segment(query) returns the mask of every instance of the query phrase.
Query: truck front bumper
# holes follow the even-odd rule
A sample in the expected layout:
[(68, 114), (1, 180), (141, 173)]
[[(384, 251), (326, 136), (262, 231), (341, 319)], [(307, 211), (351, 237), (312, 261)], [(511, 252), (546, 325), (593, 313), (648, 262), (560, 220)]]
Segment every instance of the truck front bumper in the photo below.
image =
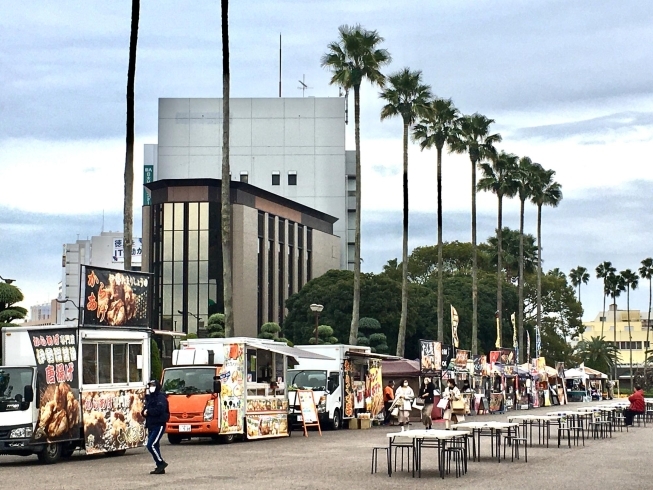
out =
[(4, 439), (0, 440), (0, 455), (9, 455), (13, 454), (18, 455), (25, 455), (35, 453), (42, 449), (42, 445), (33, 445), (28, 437), (25, 439), (14, 438), (10, 439)]

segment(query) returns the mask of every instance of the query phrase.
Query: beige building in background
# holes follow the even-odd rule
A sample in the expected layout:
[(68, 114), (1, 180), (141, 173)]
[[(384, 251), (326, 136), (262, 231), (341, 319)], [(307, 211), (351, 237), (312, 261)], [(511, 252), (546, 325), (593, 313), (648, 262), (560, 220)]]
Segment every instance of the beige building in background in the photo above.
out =
[[(243, 182), (231, 181), (233, 251), (234, 336), (256, 337), (262, 324), (269, 321), (282, 323), (285, 315), (285, 301), (308, 281), (340, 266), (341, 239), (332, 233), (336, 218), (286, 198)], [(202, 334), (206, 320), (211, 314), (223, 311), (221, 220), (221, 181), (217, 179), (164, 179), (147, 184), (151, 197), (151, 205), (143, 207), (143, 251), (142, 270), (153, 273), (153, 329)]]

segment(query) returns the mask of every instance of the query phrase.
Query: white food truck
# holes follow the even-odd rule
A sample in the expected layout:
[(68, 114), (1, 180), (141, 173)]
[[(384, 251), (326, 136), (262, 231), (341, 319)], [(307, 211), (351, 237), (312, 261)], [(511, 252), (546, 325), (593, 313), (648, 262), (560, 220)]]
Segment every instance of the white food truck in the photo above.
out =
[(333, 360), (298, 359), (299, 363), (294, 369), (288, 371), (289, 396), (291, 423), (298, 423), (301, 419), (298, 402), (293, 391), (299, 389), (312, 389), (321, 424), (338, 430), (344, 421), (356, 417), (357, 413), (365, 412), (374, 417), (383, 411), (383, 391), (381, 365), (381, 359), (399, 359), (393, 356), (372, 353), (370, 347), (335, 344), (324, 344), (322, 345), (297, 345), (299, 349), (324, 355)]
[(149, 278), (148, 274), (84, 267), (83, 276), (86, 284), (82, 289), (85, 299), (80, 308), (80, 326), (59, 325), (49, 326), (15, 326), (2, 328), (3, 364), (0, 368), (0, 453), (25, 456), (36, 454), (41, 462), (50, 464), (62, 457), (71, 456), (76, 449), (84, 449), (87, 454), (104, 453), (122, 454), (126, 449), (144, 446), (146, 439), (143, 410), (146, 385), (150, 378), (150, 330), (147, 326), (148, 320)]

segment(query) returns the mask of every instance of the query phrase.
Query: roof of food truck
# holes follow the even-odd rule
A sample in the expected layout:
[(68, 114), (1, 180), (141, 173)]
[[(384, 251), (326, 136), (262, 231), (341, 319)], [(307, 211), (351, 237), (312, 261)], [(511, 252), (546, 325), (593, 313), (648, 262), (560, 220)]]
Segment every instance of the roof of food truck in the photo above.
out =
[(371, 348), (367, 346), (358, 346), (343, 344), (322, 344), (318, 345), (296, 345), (295, 347), (305, 350), (312, 351), (329, 351), (338, 350), (341, 355), (377, 358), (387, 360), (397, 360), (401, 359), (400, 357), (384, 354), (380, 354), (371, 352)]
[(280, 342), (275, 342), (274, 340), (242, 337), (232, 337), (228, 338), (215, 338), (189, 339), (181, 344), (191, 348), (194, 347), (207, 348), (213, 345), (235, 344), (242, 343), (254, 348), (266, 350), (291, 357), (296, 358), (327, 360), (333, 360), (333, 358), (313, 352), (295, 347), (291, 347), (284, 343)]

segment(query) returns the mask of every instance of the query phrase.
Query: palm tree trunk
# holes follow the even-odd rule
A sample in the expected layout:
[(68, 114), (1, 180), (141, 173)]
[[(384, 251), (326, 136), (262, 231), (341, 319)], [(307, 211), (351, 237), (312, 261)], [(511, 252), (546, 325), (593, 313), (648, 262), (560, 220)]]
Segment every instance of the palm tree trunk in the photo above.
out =
[(124, 173), (124, 187), (123, 242), (124, 270), (131, 270), (132, 266), (133, 232), (133, 189), (134, 171), (133, 167), (134, 137), (134, 94), (136, 61), (140, 6), (140, 0), (132, 0), (131, 25), (128, 67), (127, 94), (126, 143), (126, 155)]
[(629, 302), (630, 282), (627, 285), (627, 318), (629, 334), (629, 343), (630, 365), (630, 389), (632, 390), (634, 389), (633, 380), (633, 360), (632, 337), (632, 327), (630, 321), (630, 309)]
[(356, 158), (356, 197), (355, 232), (354, 283), (352, 317), (349, 340), (350, 345), (356, 345), (357, 341), (359, 324), (360, 300), (360, 282), (361, 262), (360, 258), (361, 244), (361, 198), (362, 194), (361, 179), (360, 131), (360, 85), (354, 85), (354, 100), (355, 136)]
[(230, 196), (230, 143), (229, 139), (230, 119), (229, 103), (230, 91), (230, 74), (228, 24), (228, 0), (221, 0), (222, 34), (223, 58), (223, 126), (222, 159), (221, 206), (221, 231), (223, 270), (224, 311), (225, 319), (225, 337), (234, 337), (234, 322), (232, 305), (233, 299), (232, 266), (232, 231), (231, 222), (232, 212)]
[(477, 241), (476, 218), (476, 161), (472, 159), (472, 245), (472, 250), (473, 254), (472, 261), (472, 299), (473, 303), (472, 320), (472, 355), (476, 355), (478, 350), (478, 295), (477, 272)]
[(602, 321), (601, 328), (602, 326), (601, 334), (601, 338), (605, 337), (604, 336), (604, 326), (606, 317), (605, 313), (606, 303), (606, 299), (607, 295), (605, 289), (605, 278), (604, 281), (604, 285), (603, 304), (603, 310)]
[(438, 231), (437, 229), (438, 239), (438, 294), (437, 305), (438, 311), (437, 316), (438, 316), (437, 339), (440, 343), (444, 341), (444, 335), (443, 318), (444, 314), (443, 297), (443, 243), (442, 239), (443, 227), (442, 192), (442, 147), (437, 147), (437, 221)]
[[(542, 254), (541, 229), (542, 205), (538, 203), (537, 228), (538, 256), (537, 283), (537, 327), (541, 333), (542, 304), (542, 293), (541, 289), (542, 269)], [(526, 359), (526, 363), (530, 360)]]
[(408, 178), (408, 133), (409, 125), (407, 121), (404, 121), (403, 136), (403, 238), (402, 261), (402, 305), (400, 322), (398, 335), (396, 356), (404, 357), (406, 331), (407, 327), (408, 287), (407, 274), (408, 276)]
[(525, 200), (521, 200), (520, 217), (519, 255), (519, 285), (518, 292), (519, 296), (518, 309), (518, 344), (520, 353), (517, 361), (521, 364), (522, 362), (523, 348), (523, 314), (524, 306), (523, 308), (524, 300), (524, 259), (523, 240), (524, 226)]
[(497, 239), (498, 245), (497, 268), (497, 307), (498, 315), (497, 319), (499, 328), (499, 345), (501, 345), (502, 321), (502, 287), (503, 283), (502, 270), (502, 252), (503, 254), (502, 244), (502, 194), (498, 194), (498, 218)]
[(648, 383), (647, 372), (649, 352), (647, 351), (650, 349), (649, 336), (650, 332), (651, 312), (651, 304), (653, 297), (653, 290), (651, 280), (649, 277), (649, 304), (648, 313), (647, 332), (645, 349), (644, 372), (644, 383), (648, 388)]
[[(617, 311), (616, 298), (617, 292), (615, 288), (612, 295), (614, 308), (613, 313), (613, 318), (614, 322), (613, 329), (614, 342), (613, 344), (617, 349), (617, 344), (616, 327), (617, 319), (616, 321)], [(617, 380), (617, 366), (618, 358), (616, 358), (614, 366), (614, 379)]]

